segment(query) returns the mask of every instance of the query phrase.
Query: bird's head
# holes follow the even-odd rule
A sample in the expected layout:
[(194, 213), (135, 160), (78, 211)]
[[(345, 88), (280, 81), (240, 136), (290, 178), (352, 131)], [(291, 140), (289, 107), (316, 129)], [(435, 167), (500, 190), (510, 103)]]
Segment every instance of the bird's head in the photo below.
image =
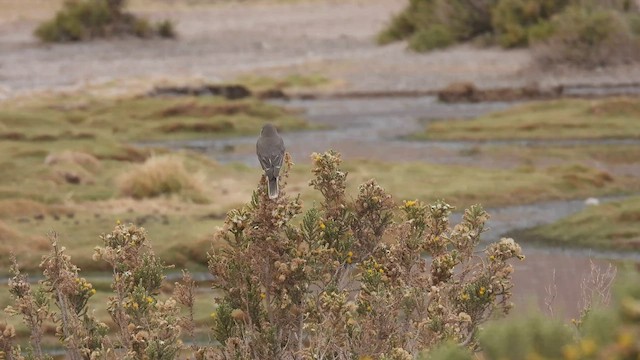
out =
[(267, 137), (279, 135), (278, 134), (276, 127), (272, 124), (270, 123), (266, 123), (262, 128), (261, 132), (261, 136), (265, 136)]

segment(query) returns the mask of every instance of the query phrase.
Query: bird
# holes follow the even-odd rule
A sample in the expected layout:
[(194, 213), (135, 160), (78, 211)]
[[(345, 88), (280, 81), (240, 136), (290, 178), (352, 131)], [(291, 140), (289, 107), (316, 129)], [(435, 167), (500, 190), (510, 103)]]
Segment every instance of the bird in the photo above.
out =
[(283, 163), (285, 150), (284, 141), (278, 133), (276, 128), (273, 124), (268, 123), (263, 126), (259, 137), (256, 144), (256, 152), (261, 166), (265, 173), (268, 183), (268, 195), (270, 199), (277, 199), (279, 192), (278, 185), (279, 173)]

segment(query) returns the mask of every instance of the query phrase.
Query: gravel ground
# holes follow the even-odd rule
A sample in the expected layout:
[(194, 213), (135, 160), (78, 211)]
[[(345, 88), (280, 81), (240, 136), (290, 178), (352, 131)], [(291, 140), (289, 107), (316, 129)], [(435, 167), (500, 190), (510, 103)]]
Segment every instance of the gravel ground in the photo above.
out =
[[(404, 43), (380, 47), (373, 42), (375, 35), (393, 15), (403, 7), (405, 2), (397, 0), (357, 0), (317, 1), (290, 3), (234, 3), (167, 10), (158, 5), (143, 14), (154, 19), (171, 18), (177, 25), (179, 40), (142, 40), (129, 38), (78, 44), (43, 45), (32, 36), (33, 29), (51, 10), (34, 12), (32, 16), (0, 17), (0, 99), (32, 91), (65, 89), (125, 79), (137, 79), (154, 82), (163, 79), (197, 78), (209, 81), (232, 79), (241, 73), (283, 74), (310, 71), (345, 81), (341, 90), (370, 91), (425, 90), (440, 88), (454, 81), (472, 81), (482, 87), (513, 86), (535, 82), (542, 85), (552, 85), (560, 83), (610, 83), (640, 80), (640, 66), (630, 66), (607, 70), (586, 72), (570, 71), (551, 73), (530, 70), (531, 58), (527, 50), (506, 51), (498, 49), (480, 49), (465, 45), (427, 54), (417, 54), (406, 51)], [(38, 1), (34, 0), (5, 0), (1, 7), (14, 1)]]

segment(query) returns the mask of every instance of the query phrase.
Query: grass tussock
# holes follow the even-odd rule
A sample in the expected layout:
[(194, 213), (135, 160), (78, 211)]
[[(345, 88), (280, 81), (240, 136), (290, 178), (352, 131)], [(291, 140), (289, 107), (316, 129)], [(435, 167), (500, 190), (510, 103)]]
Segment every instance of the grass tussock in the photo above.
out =
[(146, 20), (124, 11), (124, 1), (118, 0), (66, 0), (54, 18), (41, 24), (35, 31), (35, 35), (44, 42), (57, 42), (84, 41), (93, 39), (127, 35), (145, 38), (157, 36), (165, 38), (174, 38), (176, 34), (173, 24), (169, 20), (165, 20), (157, 24), (152, 24)]
[(74, 164), (82, 167), (89, 171), (95, 171), (99, 169), (101, 165), (99, 160), (93, 155), (82, 152), (66, 150), (59, 153), (51, 153), (45, 158), (44, 163), (51, 166), (58, 164)]
[(605, 139), (609, 138), (626, 139), (640, 138), (640, 123), (636, 120), (640, 112), (635, 98), (613, 98), (598, 100), (557, 100), (518, 106), (511, 109), (470, 120), (450, 121), (452, 120), (430, 122), (424, 133), (415, 135), (416, 139), (465, 140), (480, 140), (547, 139)]
[(176, 156), (155, 156), (150, 158), (142, 164), (136, 165), (130, 170), (122, 174), (117, 181), (119, 192), (125, 196), (130, 196), (137, 199), (150, 198), (165, 195), (179, 195), (189, 200), (196, 202), (207, 202), (204, 190), (204, 184), (201, 178), (188, 171), (182, 159)]

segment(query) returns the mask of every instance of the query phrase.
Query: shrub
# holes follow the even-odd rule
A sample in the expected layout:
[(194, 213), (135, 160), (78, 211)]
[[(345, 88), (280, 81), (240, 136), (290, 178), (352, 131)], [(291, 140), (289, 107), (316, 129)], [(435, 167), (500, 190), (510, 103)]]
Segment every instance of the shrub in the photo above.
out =
[(394, 17), (389, 25), (377, 37), (381, 44), (408, 39), (409, 48), (421, 52), (448, 46), (454, 43), (477, 39), (476, 43), (492, 44), (497, 43), (506, 48), (521, 47), (535, 45), (535, 54), (538, 64), (545, 66), (565, 63), (585, 67), (591, 67), (620, 64), (636, 60), (640, 51), (640, 9), (636, 1), (628, 0), (456, 0), (452, 1), (436, 0), (411, 0), (406, 9)]
[(168, 20), (163, 20), (157, 24), (157, 30), (156, 30), (159, 36), (165, 38), (175, 38), (176, 36), (176, 31), (174, 26), (172, 22)]
[(536, 44), (534, 51), (536, 61), (543, 66), (562, 64), (571, 64), (589, 68), (601, 66), (613, 65), (635, 61), (640, 53), (640, 39), (633, 34), (625, 17), (620, 13), (610, 9), (598, 8), (587, 8), (572, 6), (552, 19), (553, 32), (549, 38)]
[(193, 174), (187, 171), (181, 158), (174, 156), (158, 156), (149, 158), (142, 164), (136, 165), (130, 170), (122, 174), (117, 181), (120, 193), (126, 196), (130, 196), (137, 199), (176, 194), (197, 202), (206, 202), (206, 199), (201, 181)]
[(448, 218), (453, 208), (441, 200), (429, 206), (418, 201), (405, 201), (399, 208), (373, 179), (361, 185), (356, 199), (350, 200), (345, 192), (347, 174), (340, 169), (340, 156), (334, 152), (313, 155), (313, 178), (310, 183), (324, 198), (321, 204), (302, 213), (299, 197), (289, 198), (284, 192), (290, 164), (289, 157), (282, 177), (281, 196), (276, 200), (268, 199), (264, 177), (247, 207), (229, 211), (224, 228), (216, 235), (229, 245), (212, 251), (209, 264), (215, 288), (222, 292), (214, 318), (214, 336), (221, 346), (208, 350), (215, 358), (332, 359), (372, 358), (389, 359), (410, 359), (421, 350), (448, 340), (471, 346), (475, 344), (477, 327), (492, 316), (509, 311), (512, 267), (506, 262), (513, 257), (523, 258), (520, 248), (511, 238), (490, 244), (480, 256), (474, 251), (489, 215), (477, 205), (467, 209), (460, 224), (450, 227)]
[(471, 39), (477, 36), (491, 31), (491, 6), (498, 0), (456, 0), (452, 1), (436, 0), (411, 0), (407, 9), (394, 17), (389, 26), (378, 35), (378, 42), (383, 44), (412, 37), (411, 49), (422, 51), (428, 47), (417, 45), (421, 42), (412, 38), (424, 38), (444, 37), (451, 38), (446, 45), (442, 40), (438, 40), (439, 47), (447, 46), (455, 41), (463, 41)]
[(438, 24), (425, 29), (421, 30), (412, 36), (409, 42), (409, 47), (418, 52), (423, 52), (439, 48), (444, 48), (454, 43), (455, 40), (449, 30), (443, 26)]
[(387, 28), (378, 34), (378, 43), (384, 45), (396, 41), (403, 40), (411, 36), (415, 31), (415, 26), (409, 15), (406, 13), (409, 11), (405, 11), (393, 17), (390, 23)]
[(504, 47), (511, 47), (524, 46), (528, 45), (529, 33), (533, 28), (537, 38), (541, 37), (542, 33), (547, 33), (547, 31), (540, 31), (548, 26), (546, 23), (549, 18), (567, 6), (570, 0), (500, 0), (492, 11), (492, 23), (494, 32), (498, 38), (498, 42)]
[[(10, 315), (21, 316), (30, 333), (30, 343), (26, 358), (39, 360), (52, 358), (43, 352), (42, 337), (47, 323), (52, 322), (56, 325), (56, 334), (66, 349), (68, 359), (174, 359), (183, 347), (180, 337), (182, 332), (193, 328), (193, 317), (179, 315), (180, 306), (184, 306), (192, 313), (195, 284), (188, 273), (184, 273), (183, 282), (175, 284), (174, 296), (162, 301), (157, 297), (164, 277), (163, 272), (167, 267), (160, 262), (149, 246), (144, 229), (119, 224), (111, 233), (102, 236), (103, 247), (96, 247), (94, 260), (104, 260), (112, 267), (113, 281), (111, 285), (114, 295), (108, 299), (107, 309), (116, 329), (110, 329), (108, 325), (96, 319), (88, 305), (89, 299), (96, 294), (96, 288), (79, 275), (79, 269), (73, 264), (64, 247), (59, 246), (57, 236), (51, 233), (51, 252), (44, 257), (40, 267), (44, 276), (37, 289), (33, 289), (27, 277), (21, 273), (15, 260), (11, 269), (12, 276), (9, 281), (9, 289), (14, 303), (5, 310)], [(14, 344), (15, 328), (5, 325), (0, 341), (4, 359), (25, 359), (22, 349)], [(110, 337), (110, 330), (115, 330), (115, 338)]]
[(67, 0), (54, 18), (41, 24), (35, 31), (35, 35), (44, 42), (57, 42), (82, 41), (97, 38), (121, 35), (134, 35), (140, 37), (149, 37), (156, 34), (163, 37), (171, 37), (175, 35), (172, 24), (167, 20), (154, 27), (146, 20), (137, 18), (133, 15), (123, 11), (124, 1), (118, 0)]

